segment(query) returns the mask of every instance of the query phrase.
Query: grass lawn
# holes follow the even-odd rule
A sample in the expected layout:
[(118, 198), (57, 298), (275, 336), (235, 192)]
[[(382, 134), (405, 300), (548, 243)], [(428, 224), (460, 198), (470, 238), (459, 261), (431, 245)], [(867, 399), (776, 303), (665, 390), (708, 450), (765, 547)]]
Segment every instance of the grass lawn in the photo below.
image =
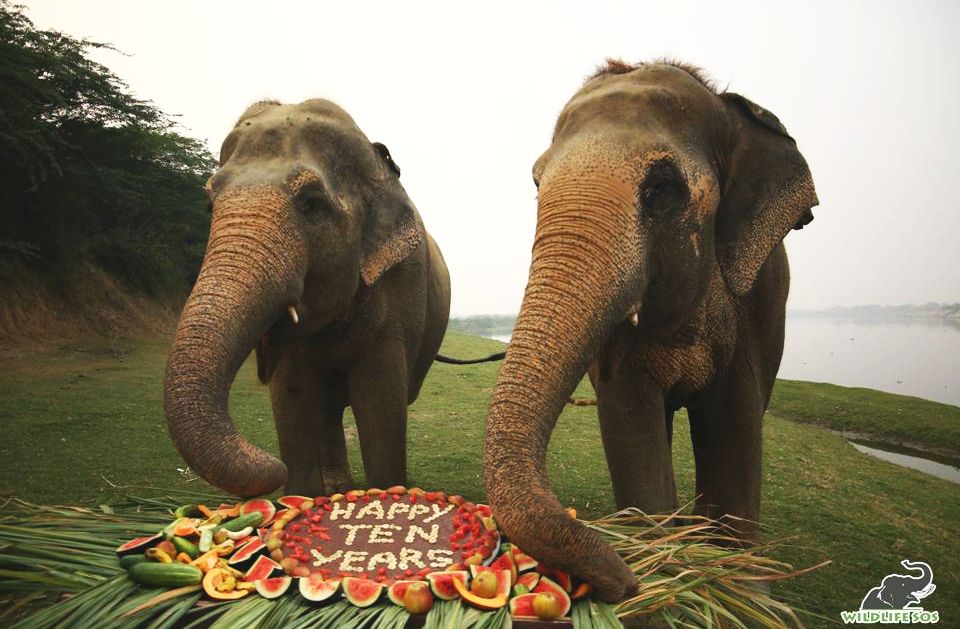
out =
[(897, 444), (912, 444), (920, 448), (944, 453), (954, 458), (960, 458), (960, 407), (867, 389), (845, 387), (829, 384), (782, 380), (778, 383), (771, 401), (771, 412), (787, 419), (824, 426), (837, 431), (857, 433), (876, 441)]
[[(769, 538), (793, 538), (774, 554), (800, 567), (830, 558), (832, 566), (778, 586), (778, 593), (831, 619), (807, 619), (810, 627), (827, 627), (839, 620), (839, 611), (857, 609), (864, 594), (887, 574), (903, 570), (899, 563), (903, 558), (931, 563), (938, 591), (924, 601), (926, 609), (940, 611), (941, 626), (960, 627), (960, 555), (957, 551), (960, 486), (862, 455), (833, 433), (783, 418), (817, 418), (827, 424), (841, 417), (847, 430), (888, 433), (953, 447), (957, 444), (958, 408), (915, 399), (817, 384), (786, 382), (779, 385), (765, 428), (763, 521)], [(176, 490), (213, 491), (203, 481), (178, 470), (184, 466), (167, 436), (160, 398), (167, 345), (153, 340), (117, 345), (77, 345), (0, 364), (0, 423), (6, 432), (0, 444), (0, 493), (36, 502), (106, 504), (127, 493), (151, 497)], [(409, 483), (461, 494), (482, 501), (481, 464), (483, 424), (499, 364), (456, 366), (436, 364), (409, 416)], [(558, 423), (550, 448), (550, 476), (561, 501), (577, 508), (581, 517), (597, 517), (615, 510), (593, 407), (567, 407)], [(231, 392), (231, 409), (241, 431), (256, 444), (275, 452), (277, 448), (268, 397), (248, 360)], [(693, 499), (693, 465), (686, 420), (677, 417), (674, 458), (681, 501)], [(442, 352), (459, 357), (481, 356), (503, 347), (497, 342), (450, 332)], [(352, 421), (346, 423), (355, 477), (362, 484), (358, 443)], [(589, 385), (583, 384), (576, 395), (593, 397)]]

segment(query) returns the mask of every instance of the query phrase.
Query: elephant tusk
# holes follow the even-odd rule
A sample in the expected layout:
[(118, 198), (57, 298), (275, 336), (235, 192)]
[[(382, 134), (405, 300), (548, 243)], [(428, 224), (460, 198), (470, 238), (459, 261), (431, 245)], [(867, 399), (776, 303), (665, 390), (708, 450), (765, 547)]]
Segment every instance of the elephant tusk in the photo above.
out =
[(630, 318), (630, 322), (633, 327), (637, 327), (639, 324), (639, 315), (636, 311), (631, 314)]
[(294, 324), (299, 324), (299, 318), (298, 314), (294, 305), (289, 305), (287, 310)]

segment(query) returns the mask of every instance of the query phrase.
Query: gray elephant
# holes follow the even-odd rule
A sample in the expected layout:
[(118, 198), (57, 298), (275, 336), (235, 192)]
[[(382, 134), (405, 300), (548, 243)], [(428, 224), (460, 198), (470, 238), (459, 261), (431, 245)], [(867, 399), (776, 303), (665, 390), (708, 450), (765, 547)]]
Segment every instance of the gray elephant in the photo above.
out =
[[(285, 484), (287, 492), (310, 495), (330, 494), (352, 485), (343, 430), (343, 410), (350, 404), (355, 414), (367, 483), (384, 487), (405, 482), (407, 405), (413, 402), (441, 344), (448, 321), (450, 293), (448, 272), (440, 252), (399, 181), (400, 171), (384, 145), (370, 142), (348, 114), (330, 101), (315, 99), (291, 106), (268, 100), (247, 108), (222, 144), (219, 170), (206, 185), (212, 204), (212, 226), (202, 268), (180, 318), (166, 369), (164, 405), (172, 440), (190, 467), (212, 484), (240, 497), (268, 493)], [(258, 377), (269, 386), (283, 463), (246, 440), (236, 430), (226, 407), (230, 385), (250, 350), (255, 348)]]
[(885, 576), (880, 585), (869, 590), (863, 599), (860, 610), (885, 610), (910, 608), (935, 591), (936, 585), (932, 583), (932, 570), (926, 562), (912, 562), (908, 560), (902, 560), (900, 565), (909, 570), (916, 570), (920, 572), (919, 576), (892, 574)]
[(520, 312), (488, 413), (485, 469), (488, 498), (504, 533), (537, 559), (588, 580), (602, 599), (615, 602), (636, 588), (636, 577), (598, 533), (569, 518), (554, 494), (546, 473), (547, 447), (556, 419), (577, 383), (588, 372), (597, 394), (601, 435), (618, 507), (638, 507), (651, 513), (672, 511), (677, 503), (671, 455), (674, 412), (687, 407), (696, 465), (697, 512), (715, 518), (725, 518), (741, 540), (756, 540), (761, 496), (761, 424), (781, 359), (789, 272), (783, 237), (810, 222), (817, 199), (809, 170), (793, 139), (773, 114), (736, 93), (718, 93), (696, 68), (672, 63), (629, 64), (611, 61), (571, 98), (557, 120), (551, 145), (532, 167), (538, 190), (538, 216), (529, 278)]

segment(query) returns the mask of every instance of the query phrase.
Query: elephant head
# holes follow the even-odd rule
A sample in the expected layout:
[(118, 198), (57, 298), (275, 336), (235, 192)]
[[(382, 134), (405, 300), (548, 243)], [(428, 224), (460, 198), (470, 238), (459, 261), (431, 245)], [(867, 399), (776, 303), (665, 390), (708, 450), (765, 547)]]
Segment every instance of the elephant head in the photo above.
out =
[[(767, 258), (789, 231), (813, 220), (809, 209), (817, 203), (810, 173), (794, 142), (774, 115), (737, 94), (716, 92), (695, 69), (666, 63), (632, 66), (615, 61), (584, 84), (563, 109), (556, 124), (551, 147), (534, 163), (533, 176), (538, 188), (538, 214), (528, 285), (489, 410), (485, 448), (487, 495), (503, 531), (537, 559), (589, 580), (603, 599), (616, 601), (637, 586), (626, 565), (598, 534), (568, 517), (551, 489), (545, 467), (548, 441), (560, 411), (590, 363), (621, 333), (653, 341), (667, 338), (688, 324), (702, 308), (709, 289), (718, 287), (732, 300), (747, 294)], [(617, 368), (615, 355), (599, 371)]]
[(285, 464), (240, 436), (227, 410), (230, 384), (247, 355), (256, 347), (259, 379), (268, 382), (284, 344), (336, 323), (348, 315), (359, 293), (418, 246), (423, 238), (417, 215), (399, 182), (399, 170), (383, 145), (371, 143), (346, 112), (331, 102), (317, 99), (290, 106), (269, 100), (248, 107), (222, 144), (219, 170), (206, 185), (213, 211), (210, 236), (199, 276), (183, 309), (169, 356), (165, 381), (164, 404), (170, 433), (177, 449), (192, 468), (210, 483), (235, 495), (248, 496), (269, 492), (283, 485), (287, 476)]
[(924, 598), (932, 594), (936, 587), (932, 582), (932, 570), (926, 562), (912, 562), (906, 559), (900, 562), (906, 569), (920, 571), (920, 576), (892, 574), (886, 576), (878, 587), (871, 589), (865, 597), (860, 609), (905, 609), (917, 604)]

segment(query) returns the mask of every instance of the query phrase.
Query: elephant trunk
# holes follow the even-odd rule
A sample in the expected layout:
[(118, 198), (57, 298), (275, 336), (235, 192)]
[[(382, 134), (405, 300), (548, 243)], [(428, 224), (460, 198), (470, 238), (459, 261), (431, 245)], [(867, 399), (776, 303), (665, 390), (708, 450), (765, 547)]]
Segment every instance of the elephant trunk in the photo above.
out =
[(537, 230), (529, 278), (522, 305), (489, 410), (485, 442), (486, 489), (492, 508), (503, 531), (523, 549), (547, 565), (565, 570), (590, 582), (604, 600), (617, 601), (635, 588), (635, 579), (621, 559), (598, 534), (569, 517), (553, 493), (546, 472), (546, 455), (550, 435), (563, 406), (615, 325), (627, 318), (635, 304), (627, 303), (639, 253), (632, 188), (626, 180), (557, 176), (540, 183)]
[(168, 359), (165, 379), (164, 404), (169, 430), (176, 447), (192, 469), (211, 484), (236, 495), (245, 497), (271, 492), (286, 483), (287, 469), (279, 460), (246, 440), (237, 430), (228, 412), (228, 393), (234, 377), (258, 339), (300, 296), (306, 267), (305, 247), (292, 225), (288, 200), (280, 190), (262, 186), (223, 193), (215, 206), (210, 238), (201, 271), (183, 310)]
[(903, 560), (902, 565), (909, 570), (919, 570), (922, 574), (918, 577), (908, 577), (915, 581), (916, 591), (922, 590), (932, 582), (932, 571), (929, 565), (924, 562), (912, 562), (908, 560)]

